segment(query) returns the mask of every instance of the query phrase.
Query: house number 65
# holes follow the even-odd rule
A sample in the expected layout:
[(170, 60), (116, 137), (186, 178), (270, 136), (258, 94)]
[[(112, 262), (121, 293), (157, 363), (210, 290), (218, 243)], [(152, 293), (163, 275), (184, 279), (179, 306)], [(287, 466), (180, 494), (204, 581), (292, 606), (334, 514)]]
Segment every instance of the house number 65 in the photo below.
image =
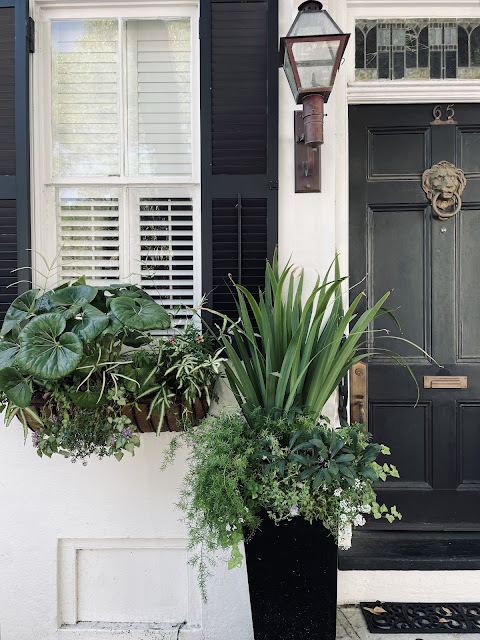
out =
[(453, 119), (455, 112), (453, 108), (453, 104), (447, 105), (446, 111), (447, 119), (442, 121), (442, 109), (441, 105), (436, 105), (433, 110), (434, 120), (429, 124), (436, 125), (443, 125), (458, 124)]

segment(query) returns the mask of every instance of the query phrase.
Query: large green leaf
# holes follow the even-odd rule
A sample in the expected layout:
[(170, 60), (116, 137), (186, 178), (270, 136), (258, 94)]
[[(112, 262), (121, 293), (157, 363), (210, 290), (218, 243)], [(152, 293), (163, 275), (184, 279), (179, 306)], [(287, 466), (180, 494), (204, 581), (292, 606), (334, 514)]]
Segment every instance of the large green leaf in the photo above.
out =
[(54, 293), (51, 298), (52, 302), (56, 305), (65, 306), (71, 306), (83, 301), (90, 302), (94, 299), (98, 291), (97, 289), (88, 285), (78, 285), (74, 286), (69, 286)]
[(128, 331), (126, 336), (123, 342), (124, 345), (136, 348), (143, 346), (150, 343), (151, 339), (149, 336), (137, 331)]
[(18, 344), (9, 340), (3, 339), (0, 342), (0, 369), (6, 367), (10, 367), (14, 358), (18, 352), (19, 348)]
[(35, 303), (34, 312), (35, 315), (39, 315), (44, 314), (49, 312), (57, 306), (52, 302), (52, 298), (56, 291), (48, 291), (37, 299)]
[(95, 307), (87, 303), (79, 313), (81, 317), (72, 324), (70, 330), (79, 337), (82, 341), (87, 342), (94, 339), (109, 325), (109, 317)]
[(101, 388), (96, 390), (86, 391), (73, 391), (69, 393), (69, 395), (74, 404), (80, 407), (84, 408), (91, 409), (103, 406), (107, 400), (107, 395), (102, 395)]
[(110, 307), (115, 316), (128, 328), (140, 331), (159, 330), (163, 330), (168, 329), (171, 325), (171, 321), (169, 315), (163, 308), (153, 301), (141, 298), (136, 298), (120, 297), (112, 300)]
[(38, 289), (33, 289), (25, 292), (15, 299), (7, 311), (4, 320), (0, 333), (1, 336), (5, 335), (10, 332), (13, 327), (23, 321), (34, 310), (36, 296), (40, 290)]
[(0, 370), (0, 388), (11, 402), (20, 408), (26, 408), (30, 403), (32, 395), (32, 391), (29, 385), (20, 373), (12, 367), (7, 367)]
[(35, 376), (45, 380), (62, 378), (72, 372), (77, 366), (82, 358), (83, 350), (82, 344), (78, 336), (71, 332), (63, 333), (66, 325), (65, 319), (55, 314), (51, 313), (34, 318), (22, 331), (19, 336), (20, 349), (17, 355), (18, 362), (25, 371)]

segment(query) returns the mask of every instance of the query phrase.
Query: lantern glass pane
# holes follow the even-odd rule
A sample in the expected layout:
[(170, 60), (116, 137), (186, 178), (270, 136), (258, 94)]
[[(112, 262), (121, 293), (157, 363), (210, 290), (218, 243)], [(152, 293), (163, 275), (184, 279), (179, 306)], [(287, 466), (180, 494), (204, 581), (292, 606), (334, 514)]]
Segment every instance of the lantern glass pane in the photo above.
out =
[(329, 35), (342, 33), (338, 27), (326, 11), (304, 11), (298, 15), (298, 16), (286, 37), (310, 36)]
[(339, 39), (334, 41), (298, 42), (292, 44), (292, 50), (300, 79), (300, 90), (330, 87), (332, 86), (332, 76), (340, 43)]
[(289, 84), (292, 92), (296, 101), (299, 92), (295, 80), (293, 70), (288, 57), (287, 50), (285, 50), (284, 61), (283, 67)]

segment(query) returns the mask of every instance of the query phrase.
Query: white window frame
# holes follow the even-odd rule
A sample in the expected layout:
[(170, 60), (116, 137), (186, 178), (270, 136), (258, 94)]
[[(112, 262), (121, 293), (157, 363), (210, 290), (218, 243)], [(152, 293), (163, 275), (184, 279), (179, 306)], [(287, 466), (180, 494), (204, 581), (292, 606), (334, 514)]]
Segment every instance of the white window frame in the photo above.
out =
[[(31, 0), (31, 12), (36, 24), (36, 49), (32, 62), (31, 87), (31, 120), (32, 240), (33, 286), (50, 287), (58, 283), (57, 272), (54, 266), (47, 283), (44, 276), (48, 265), (58, 264), (59, 247), (58, 243), (56, 189), (64, 187), (91, 188), (98, 193), (103, 188), (123, 188), (123, 194), (119, 199), (119, 217), (127, 220), (129, 194), (128, 187), (136, 190), (140, 188), (161, 189), (175, 198), (177, 194), (193, 199), (193, 231), (194, 245), (193, 298), (196, 305), (201, 299), (201, 277), (200, 160), (200, 76), (199, 1), (193, 0)], [(122, 20), (129, 19), (147, 20), (158, 18), (189, 18), (191, 27), (191, 118), (192, 140), (192, 176), (100, 177), (53, 177), (51, 87), (51, 59), (50, 24), (52, 20), (107, 19), (119, 19), (119, 31), (122, 31)], [(121, 250), (120, 263), (125, 268), (130, 261), (128, 250), (129, 227), (128, 220), (120, 230)], [(121, 161), (124, 168), (125, 140), (127, 123), (122, 105), (120, 111), (120, 131)], [(121, 96), (124, 78), (123, 69), (120, 74), (120, 88)], [(119, 39), (119, 52), (123, 42)]]

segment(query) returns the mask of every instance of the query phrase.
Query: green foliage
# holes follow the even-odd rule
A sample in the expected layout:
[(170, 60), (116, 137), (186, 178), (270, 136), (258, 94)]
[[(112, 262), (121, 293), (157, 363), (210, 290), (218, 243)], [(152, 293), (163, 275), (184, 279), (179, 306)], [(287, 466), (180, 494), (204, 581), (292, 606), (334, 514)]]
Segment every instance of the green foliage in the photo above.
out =
[(119, 460), (123, 458), (125, 451), (134, 455), (135, 448), (140, 446), (140, 439), (135, 433), (130, 419), (121, 413), (126, 401), (122, 392), (117, 395), (113, 392), (108, 393), (108, 405), (87, 409), (71, 404), (67, 398), (61, 399), (57, 397), (55, 401), (47, 402), (42, 409), (38, 430), (32, 434), (32, 441), (38, 455), (50, 457), (57, 452), (75, 462), (80, 459), (86, 466), (88, 457), (94, 454), (98, 457), (113, 456)]
[(190, 469), (184, 481), (179, 507), (184, 511), (192, 550), (201, 549), (194, 559), (199, 568), (200, 583), (205, 596), (205, 581), (212, 552), (219, 547), (232, 549), (229, 567), (238, 566), (243, 561), (238, 542), (251, 537), (260, 524), (259, 515), (262, 509), (278, 523), (299, 516), (309, 521), (320, 520), (335, 537), (350, 524), (361, 527), (365, 522), (364, 514), (372, 512), (375, 518), (384, 517), (390, 521), (401, 516), (393, 506), (389, 512), (384, 505), (378, 505), (372, 484), (380, 478), (384, 480), (389, 476), (399, 477), (395, 467), (375, 462), (378, 456), (387, 454), (387, 448), (370, 442), (370, 435), (362, 430), (362, 425), (346, 426), (333, 430), (325, 419), (319, 424), (315, 418), (299, 415), (292, 419), (265, 417), (261, 409), (250, 413), (248, 424), (240, 412), (234, 413), (222, 412), (218, 418), (209, 417), (195, 430), (187, 432), (184, 436), (190, 446)]
[[(133, 285), (114, 285), (107, 287), (90, 287), (82, 278), (72, 284), (64, 284), (51, 291), (32, 290), (19, 296), (10, 307), (0, 333), (0, 385), (7, 424), (17, 415), (27, 429), (26, 416), (37, 416), (29, 407), (33, 397), (47, 399), (46, 414), (38, 419), (44, 436), (39, 441), (38, 452), (58, 453), (61, 439), (63, 455), (69, 451), (74, 459), (90, 451), (102, 456), (111, 454), (112, 448), (107, 444), (117, 426), (123, 426), (126, 418), (113, 407), (137, 404), (140, 400), (150, 403), (150, 417), (155, 410), (160, 414), (159, 429), (171, 404), (183, 405), (186, 424), (190, 407), (198, 397), (206, 397), (208, 401), (223, 361), (211, 340), (206, 340), (193, 325), (169, 338), (156, 337), (150, 332), (170, 328), (170, 316), (144, 291)], [(123, 448), (129, 451), (131, 439), (113, 453), (120, 460)], [(53, 427), (47, 419), (50, 414), (64, 417)]]
[[(342, 302), (342, 284), (346, 278), (340, 278), (338, 259), (334, 259), (333, 279), (329, 280), (331, 267), (322, 282), (318, 278), (309, 296), (303, 301), (304, 271), (298, 277), (290, 264), (279, 274), (277, 253), (272, 266), (267, 262), (264, 290), (259, 292), (258, 303), (248, 289), (235, 284), (239, 321), (219, 336), (230, 360), (226, 368), (230, 385), (246, 416), (259, 406), (268, 414), (284, 415), (299, 407), (319, 417), (326, 402), (351, 367), (370, 354), (358, 350), (364, 346), (363, 335), (372, 321), (385, 312), (383, 305), (391, 292), (386, 293), (369, 309), (357, 315), (363, 293), (359, 294), (344, 314)], [(349, 335), (344, 338), (349, 326)], [(256, 328), (252, 323), (253, 316)]]

